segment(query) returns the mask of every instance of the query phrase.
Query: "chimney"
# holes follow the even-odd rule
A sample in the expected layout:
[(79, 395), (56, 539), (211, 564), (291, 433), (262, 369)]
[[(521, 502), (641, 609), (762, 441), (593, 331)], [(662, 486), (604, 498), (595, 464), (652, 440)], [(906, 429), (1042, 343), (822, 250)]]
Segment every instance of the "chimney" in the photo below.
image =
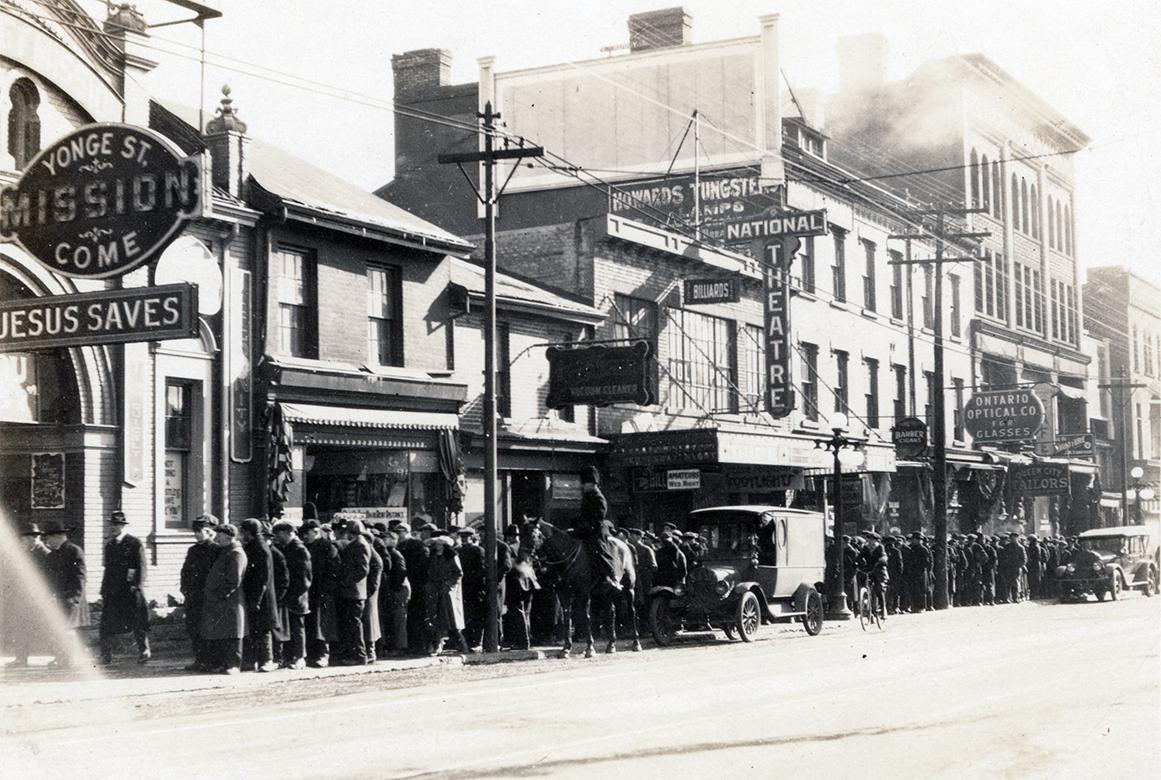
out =
[(244, 187), (249, 174), (246, 148), (248, 140), (246, 136), (247, 126), (236, 114), (229, 85), (224, 85), (222, 89), (223, 96), (215, 117), (207, 122), (203, 137), (210, 153), (212, 181), (213, 185), (226, 191), (233, 197), (244, 198)]
[(452, 56), (450, 50), (429, 48), (408, 51), (391, 57), (394, 76), (394, 96), (396, 100), (403, 100), (421, 98), (428, 95), (436, 89), (450, 84), (450, 75)]
[(692, 18), (683, 7), (674, 7), (630, 15), (628, 22), (630, 45), (630, 50), (635, 52), (679, 46), (691, 43)]
[(886, 81), (889, 46), (885, 37), (880, 33), (866, 33), (839, 38), (836, 46), (839, 63), (839, 83), (840, 92), (859, 92), (879, 89)]

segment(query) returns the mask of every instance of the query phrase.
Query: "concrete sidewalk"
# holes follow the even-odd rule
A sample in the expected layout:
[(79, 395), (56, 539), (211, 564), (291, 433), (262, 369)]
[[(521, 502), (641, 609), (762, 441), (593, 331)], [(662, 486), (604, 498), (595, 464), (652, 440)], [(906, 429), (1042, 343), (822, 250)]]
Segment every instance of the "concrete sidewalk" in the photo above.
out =
[(27, 669), (6, 669), (2, 666), (11, 658), (0, 658), (0, 709), (30, 705), (131, 697), (221, 689), (235, 690), (297, 680), (306, 680), (397, 672), (417, 669), (542, 660), (546, 650), (534, 649), (526, 651), (504, 651), (499, 653), (387, 659), (366, 666), (342, 666), (296, 670), (281, 669), (270, 673), (247, 672), (236, 675), (190, 673), (183, 670), (188, 659), (156, 658), (146, 665), (140, 667), (130, 658), (107, 667), (89, 664), (68, 669), (48, 668), (49, 657), (34, 657)]

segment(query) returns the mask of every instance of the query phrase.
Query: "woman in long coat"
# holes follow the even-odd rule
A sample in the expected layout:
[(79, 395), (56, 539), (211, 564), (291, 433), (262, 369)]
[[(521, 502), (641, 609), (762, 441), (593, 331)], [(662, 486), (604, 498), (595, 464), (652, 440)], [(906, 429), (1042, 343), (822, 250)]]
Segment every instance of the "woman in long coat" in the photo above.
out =
[(449, 633), (459, 649), (466, 654), (469, 650), (462, 633), (465, 624), (464, 619), (461, 582), (463, 573), (459, 558), (446, 535), (432, 537), (429, 543), (431, 547), (427, 576), (426, 589), (430, 633), (433, 643), (432, 654), (437, 655), (441, 652)]

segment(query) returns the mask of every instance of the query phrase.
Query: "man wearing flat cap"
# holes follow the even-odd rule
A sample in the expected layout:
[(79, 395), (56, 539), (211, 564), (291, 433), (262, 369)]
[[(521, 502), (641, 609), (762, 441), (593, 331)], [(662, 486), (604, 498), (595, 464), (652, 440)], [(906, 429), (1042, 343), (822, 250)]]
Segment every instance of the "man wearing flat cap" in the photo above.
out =
[(317, 519), (307, 518), (301, 528), (302, 538), (310, 555), (311, 575), (308, 597), (309, 610), (305, 616), (306, 664), (313, 668), (325, 668), (330, 664), (330, 643), (337, 641), (336, 599), (339, 571), (339, 556), (338, 549), (334, 542), (324, 535)]
[(612, 590), (620, 590), (621, 584), (615, 580), (614, 569), (614, 552), (606, 517), (608, 508), (606, 500), (599, 487), (599, 476), (595, 467), (589, 466), (581, 470), (580, 477), (582, 491), (581, 508), (574, 527), (574, 536), (585, 544), (593, 571), (592, 578), (594, 582), (605, 582)]
[(364, 527), (360, 519), (350, 519), (344, 527), (343, 536), (339, 541), (339, 585), (337, 593), (337, 618), (340, 649), (336, 663), (343, 666), (364, 665), (368, 660), (364, 638), (362, 617), (367, 596), (367, 579), (371, 569), (371, 547), (363, 538)]
[(276, 628), (280, 628), (278, 610), (273, 555), (264, 537), (261, 521), (254, 518), (247, 518), (239, 525), (240, 538), (247, 562), (243, 583), (246, 602), (246, 621), (247, 635), (244, 645), (244, 665), (247, 670), (255, 668), (260, 672), (271, 672), (277, 668), (273, 658), (273, 633)]
[(245, 554), (236, 538), (236, 529), (231, 525), (223, 523), (214, 528), (214, 543), (219, 549), (206, 576), (200, 630), (208, 660), (209, 671), (232, 675), (241, 671), (243, 638), (245, 634), (246, 608), (243, 581), (247, 563)]
[(215, 530), (219, 522), (213, 515), (203, 514), (193, 521), (194, 542), (188, 549), (180, 574), (180, 589), (184, 597), (185, 625), (192, 644), (193, 660), (185, 669), (189, 671), (207, 671), (213, 663), (201, 633), (201, 622), (204, 603), (205, 583), (214, 560), (222, 548), (214, 543)]
[(106, 664), (111, 663), (117, 635), (133, 632), (138, 650), (138, 664), (147, 663), (151, 657), (149, 641), (150, 619), (148, 605), (143, 591), (147, 564), (144, 544), (136, 537), (127, 532), (128, 519), (122, 510), (114, 510), (109, 517), (110, 537), (104, 548), (104, 569), (101, 587), (102, 607), (100, 624), (101, 660)]
[(288, 576), (288, 585), (279, 603), (280, 617), (284, 623), (284, 630), (287, 636), (280, 649), (281, 663), (284, 668), (299, 670), (305, 667), (306, 642), (305, 617), (310, 611), (309, 594), (312, 583), (312, 564), (310, 552), (298, 537), (292, 524), (284, 520), (274, 525), (274, 548), (281, 552), (286, 563)]

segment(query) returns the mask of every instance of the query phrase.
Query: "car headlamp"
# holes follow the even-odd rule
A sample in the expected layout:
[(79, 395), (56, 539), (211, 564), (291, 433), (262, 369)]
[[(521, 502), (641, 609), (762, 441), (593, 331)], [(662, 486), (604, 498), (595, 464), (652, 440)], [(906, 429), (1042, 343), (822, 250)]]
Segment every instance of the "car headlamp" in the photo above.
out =
[(1093, 562), (1092, 567), (1093, 571), (1100, 571), (1102, 568), (1102, 564), (1099, 562)]
[(673, 588), (674, 595), (679, 597), (685, 595), (685, 589), (683, 585), (678, 585)]
[(729, 591), (731, 587), (730, 583), (726, 580), (722, 580), (717, 583), (715, 587), (715, 591), (718, 596), (725, 596)]

